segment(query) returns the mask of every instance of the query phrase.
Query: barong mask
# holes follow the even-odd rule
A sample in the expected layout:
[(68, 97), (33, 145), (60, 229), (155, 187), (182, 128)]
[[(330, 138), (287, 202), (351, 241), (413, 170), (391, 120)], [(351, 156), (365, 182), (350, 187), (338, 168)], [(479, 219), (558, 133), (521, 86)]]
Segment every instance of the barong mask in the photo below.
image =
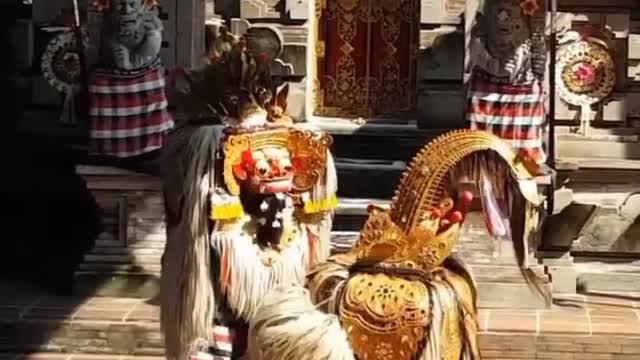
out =
[[(305, 213), (315, 213), (330, 210), (338, 204), (333, 190), (324, 191), (326, 180), (336, 175), (327, 174), (327, 167), (334, 167), (328, 151), (333, 141), (330, 135), (301, 125), (294, 125), (292, 119), (286, 115), (289, 88), (288, 84), (279, 87), (272, 84), (269, 69), (269, 58), (265, 53), (247, 49), (244, 41), (238, 41), (230, 51), (222, 54), (213, 62), (202, 69), (186, 74), (190, 87), (188, 94), (200, 101), (200, 117), (212, 122), (222, 122), (221, 143), (216, 151), (216, 162), (221, 174), (216, 175), (217, 191), (212, 196), (210, 217), (214, 220), (229, 220), (238, 218), (248, 211), (252, 213), (266, 212), (264, 203), (248, 204), (256, 200), (248, 199), (256, 194), (260, 198), (278, 194), (278, 206), (283, 208), (285, 195), (304, 207)], [(334, 188), (336, 184), (330, 184), (327, 188)]]
[[(306, 124), (294, 124), (286, 114), (288, 86), (272, 87), (267, 58), (260, 52), (248, 52), (241, 41), (201, 70), (183, 73), (189, 86), (183, 100), (192, 100), (189, 117), (173, 132), (170, 144), (165, 148), (166, 160), (165, 198), (168, 233), (167, 247), (173, 246), (163, 264), (163, 279), (166, 290), (162, 318), (168, 352), (178, 358), (181, 352), (193, 350), (194, 340), (209, 339), (214, 327), (214, 319), (227, 325), (227, 318), (247, 322), (252, 319), (262, 298), (277, 284), (303, 283), (308, 269), (329, 256), (329, 239), (333, 208), (337, 205), (335, 168), (329, 149), (332, 142), (331, 136)], [(180, 289), (176, 300), (174, 291)]]

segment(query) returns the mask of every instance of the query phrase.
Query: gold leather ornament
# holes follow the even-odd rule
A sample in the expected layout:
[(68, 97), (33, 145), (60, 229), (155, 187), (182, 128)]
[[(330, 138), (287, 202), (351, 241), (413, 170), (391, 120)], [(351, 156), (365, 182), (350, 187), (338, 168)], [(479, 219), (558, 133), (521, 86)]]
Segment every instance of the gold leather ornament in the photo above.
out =
[(227, 134), (223, 145), (224, 157), (224, 165), (223, 175), (225, 184), (229, 193), (237, 197), (240, 193), (240, 184), (233, 173), (233, 167), (241, 162), (243, 152), (247, 150), (256, 150), (271, 147), (285, 148), (289, 151), (290, 157), (298, 162), (299, 167), (294, 170), (293, 189), (300, 192), (308, 191), (324, 176), (326, 169), (327, 153), (332, 143), (332, 139), (330, 135), (324, 133), (298, 129), (292, 127), (268, 128)]
[(420, 349), (426, 329), (430, 321), (429, 293), (425, 284), (419, 281), (411, 281), (382, 274), (359, 274), (352, 277), (348, 282), (346, 291), (340, 307), (340, 316), (343, 327), (351, 340), (351, 344), (359, 359), (382, 359), (387, 360), (408, 359)]

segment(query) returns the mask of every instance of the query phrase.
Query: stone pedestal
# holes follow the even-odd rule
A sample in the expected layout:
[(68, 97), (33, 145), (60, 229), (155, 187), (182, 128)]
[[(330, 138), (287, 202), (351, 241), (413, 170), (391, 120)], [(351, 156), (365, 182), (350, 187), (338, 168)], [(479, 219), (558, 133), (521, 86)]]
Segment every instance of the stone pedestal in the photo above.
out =
[(247, 19), (274, 18), (280, 18), (281, 16), (280, 12), (276, 11), (275, 7), (280, 0), (240, 0), (240, 17)]
[(552, 284), (552, 290), (554, 294), (572, 294), (576, 293), (577, 283), (577, 272), (574, 266), (573, 258), (568, 251), (543, 251), (538, 254), (542, 259), (543, 265), (546, 265), (546, 273), (549, 274)]
[(74, 289), (78, 295), (142, 297), (147, 298), (157, 296), (160, 272), (160, 259), (164, 250), (165, 238), (164, 210), (160, 179), (141, 174), (110, 167), (78, 166), (77, 173), (83, 177), (102, 211), (103, 231), (96, 240), (93, 249), (84, 256), (84, 260), (75, 274)]

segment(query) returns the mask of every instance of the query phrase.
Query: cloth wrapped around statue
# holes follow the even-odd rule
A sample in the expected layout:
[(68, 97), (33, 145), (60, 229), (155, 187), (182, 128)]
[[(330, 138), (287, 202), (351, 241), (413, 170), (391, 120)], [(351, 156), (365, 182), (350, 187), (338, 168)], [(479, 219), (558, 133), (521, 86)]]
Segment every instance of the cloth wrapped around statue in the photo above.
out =
[(519, 155), (529, 157), (538, 163), (542, 163), (547, 159), (543, 149), (543, 133), (545, 121), (544, 96), (541, 88), (537, 83), (521, 84), (507, 83), (477, 69), (470, 87), (468, 119), (471, 129), (484, 130), (491, 132), (511, 144), (517, 150)]
[(93, 72), (89, 89), (90, 95), (90, 124), (91, 152), (95, 154), (122, 157), (129, 157), (144, 154), (162, 148), (168, 133), (174, 126), (173, 121), (167, 110), (167, 102), (165, 91), (164, 69), (158, 60), (153, 65), (137, 70), (99, 69)]
[(468, 50), (472, 74), (468, 92), (467, 117), (471, 129), (486, 130), (512, 145), (519, 155), (533, 159), (537, 164), (545, 163), (546, 155), (543, 146), (545, 123), (544, 95), (543, 91), (547, 52), (545, 38), (546, 13), (543, 1), (511, 0), (482, 1), (473, 23)]

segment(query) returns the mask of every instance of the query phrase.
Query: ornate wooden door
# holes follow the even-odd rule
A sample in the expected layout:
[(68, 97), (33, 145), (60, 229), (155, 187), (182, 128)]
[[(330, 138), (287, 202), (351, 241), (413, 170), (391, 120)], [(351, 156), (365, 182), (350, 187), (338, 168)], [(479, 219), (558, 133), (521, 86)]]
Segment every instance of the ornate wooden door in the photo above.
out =
[(419, 0), (316, 0), (316, 22), (312, 28), (316, 41), (316, 64), (314, 80), (315, 115), (341, 117), (386, 117), (403, 115), (414, 110), (416, 101), (416, 58), (419, 36)]

